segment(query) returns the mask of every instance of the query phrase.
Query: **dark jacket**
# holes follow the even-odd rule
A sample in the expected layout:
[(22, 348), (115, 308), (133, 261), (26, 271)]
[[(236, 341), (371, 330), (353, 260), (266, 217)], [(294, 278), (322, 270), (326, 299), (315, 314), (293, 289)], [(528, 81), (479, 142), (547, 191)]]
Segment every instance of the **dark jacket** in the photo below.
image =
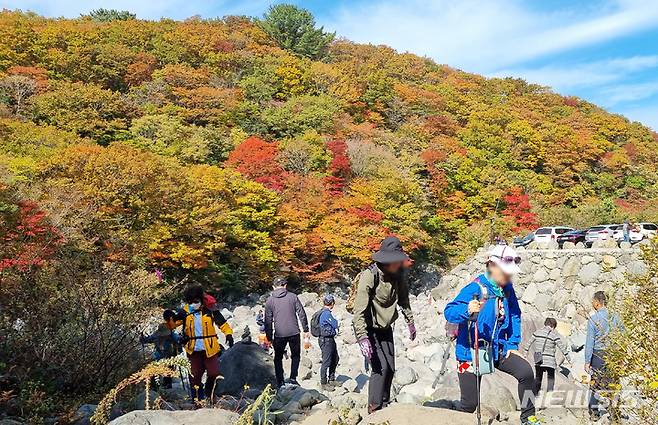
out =
[[(358, 340), (366, 337), (370, 329), (385, 329), (391, 327), (398, 317), (398, 307), (400, 308), (407, 323), (411, 325), (414, 321), (409, 299), (408, 275), (404, 270), (400, 276), (389, 276), (385, 274), (378, 267), (373, 270), (369, 268), (363, 271), (360, 275), (354, 305), (353, 327)], [(378, 283), (375, 288), (375, 273), (378, 273)]]
[(304, 309), (298, 298), (294, 293), (288, 292), (286, 288), (277, 288), (272, 293), (265, 305), (265, 332), (268, 339), (272, 341), (274, 337), (286, 337), (300, 334), (298, 320), (301, 324), (304, 332), (309, 332), (308, 320)]
[(320, 337), (333, 337), (337, 335), (339, 326), (337, 320), (333, 315), (331, 310), (325, 307), (319, 317), (320, 333)]

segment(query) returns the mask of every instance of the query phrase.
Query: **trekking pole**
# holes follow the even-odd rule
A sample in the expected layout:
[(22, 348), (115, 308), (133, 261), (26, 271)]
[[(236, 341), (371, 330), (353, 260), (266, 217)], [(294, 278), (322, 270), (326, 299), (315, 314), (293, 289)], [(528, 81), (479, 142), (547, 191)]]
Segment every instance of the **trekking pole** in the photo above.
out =
[(181, 381), (181, 385), (182, 385), (184, 391), (187, 393), (187, 390), (183, 373), (182, 369), (179, 365), (178, 369)]
[[(475, 356), (474, 362), (475, 366), (476, 381), (477, 401), (477, 421), (478, 425), (481, 425), (481, 409), (480, 386), (480, 374), (479, 351), (479, 341), (478, 318), (478, 312), (472, 314), (471, 319), (474, 325), (474, 336), (475, 342), (474, 346)], [(473, 300), (479, 301), (477, 293), (473, 295)]]

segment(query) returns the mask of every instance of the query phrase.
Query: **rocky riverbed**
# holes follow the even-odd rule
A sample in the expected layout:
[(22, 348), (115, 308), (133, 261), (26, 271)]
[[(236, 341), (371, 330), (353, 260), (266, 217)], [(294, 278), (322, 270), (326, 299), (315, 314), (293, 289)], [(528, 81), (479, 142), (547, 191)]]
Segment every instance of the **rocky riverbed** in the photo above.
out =
[[(433, 278), (425, 276), (424, 289), (410, 297), (418, 331), (417, 341), (410, 341), (401, 318), (395, 329), (397, 371), (394, 382), (395, 406), (370, 417), (365, 413), (368, 373), (351, 328), (352, 315), (346, 312), (344, 294), (339, 289), (334, 313), (342, 328), (336, 340), (341, 358), (337, 373), (340, 386), (334, 391), (324, 392), (319, 389), (320, 351), (316, 340), (312, 341), (311, 348), (303, 350), (299, 378), (301, 387), (282, 390), (274, 400), (270, 410), (281, 412), (274, 417), (277, 423), (327, 424), (412, 423), (418, 425), (426, 423), (473, 423), (473, 416), (448, 410), (459, 396), (454, 355), (449, 358), (447, 372), (434, 388), (433, 384), (441, 367), (444, 350), (452, 350), (444, 333), (443, 307), (466, 283), (482, 270), (487, 250), (481, 249), (471, 258), (439, 278), (433, 269)], [(567, 250), (549, 246), (521, 250), (523, 272), (514, 283), (523, 313), (523, 330), (524, 340), (532, 334), (547, 316), (557, 317), (559, 324), (558, 329), (573, 351), (574, 366), (557, 374), (556, 392), (540, 397), (539, 404), (547, 408), (541, 412), (545, 423), (562, 425), (589, 423), (584, 419), (587, 388), (582, 382), (585, 377), (581, 350), (584, 344), (585, 330), (589, 301), (594, 291), (609, 288), (617, 281), (625, 279), (626, 274), (636, 274), (645, 272), (645, 264), (640, 260), (638, 247), (597, 244), (591, 249), (566, 245)], [(237, 344), (222, 356), (221, 369), (225, 379), (218, 383), (217, 395), (233, 402), (229, 409), (239, 410), (257, 396), (267, 384), (274, 382), (271, 356), (254, 343), (246, 341)], [(483, 378), (482, 399), (486, 409), (487, 422), (518, 423), (516, 384), (514, 379), (500, 372)], [(268, 295), (253, 295), (242, 305), (224, 307), (223, 311), (238, 336), (247, 328), (254, 342), (259, 332), (255, 319)], [(152, 420), (156, 412), (127, 414), (115, 420), (116, 424), (156, 423)], [(321, 294), (303, 293), (298, 295), (309, 317), (320, 307)], [(195, 413), (195, 420), (187, 423), (222, 423), (209, 418), (223, 413), (211, 410), (205, 414)], [(167, 423), (176, 423), (176, 415), (167, 414)]]

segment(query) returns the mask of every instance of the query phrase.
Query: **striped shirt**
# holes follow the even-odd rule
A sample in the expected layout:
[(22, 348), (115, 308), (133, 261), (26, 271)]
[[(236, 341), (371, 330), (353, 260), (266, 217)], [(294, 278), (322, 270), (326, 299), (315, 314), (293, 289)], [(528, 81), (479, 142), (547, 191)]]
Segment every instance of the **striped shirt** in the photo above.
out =
[(544, 326), (543, 328), (539, 329), (533, 334), (531, 338), (524, 346), (524, 352), (528, 351), (533, 344), (535, 352), (542, 352), (542, 362), (541, 366), (554, 369), (557, 368), (556, 353), (556, 349), (559, 348), (566, 360), (570, 362), (570, 356), (567, 348), (560, 335), (552, 328), (548, 326)]

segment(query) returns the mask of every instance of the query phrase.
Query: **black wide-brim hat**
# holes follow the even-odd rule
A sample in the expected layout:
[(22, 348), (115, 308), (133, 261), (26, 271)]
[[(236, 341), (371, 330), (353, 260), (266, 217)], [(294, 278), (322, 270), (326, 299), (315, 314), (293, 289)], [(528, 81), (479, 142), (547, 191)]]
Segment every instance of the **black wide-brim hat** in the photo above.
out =
[(376, 262), (386, 264), (406, 261), (409, 257), (403, 250), (401, 242), (397, 237), (389, 236), (382, 241), (379, 250), (372, 255), (372, 259)]

